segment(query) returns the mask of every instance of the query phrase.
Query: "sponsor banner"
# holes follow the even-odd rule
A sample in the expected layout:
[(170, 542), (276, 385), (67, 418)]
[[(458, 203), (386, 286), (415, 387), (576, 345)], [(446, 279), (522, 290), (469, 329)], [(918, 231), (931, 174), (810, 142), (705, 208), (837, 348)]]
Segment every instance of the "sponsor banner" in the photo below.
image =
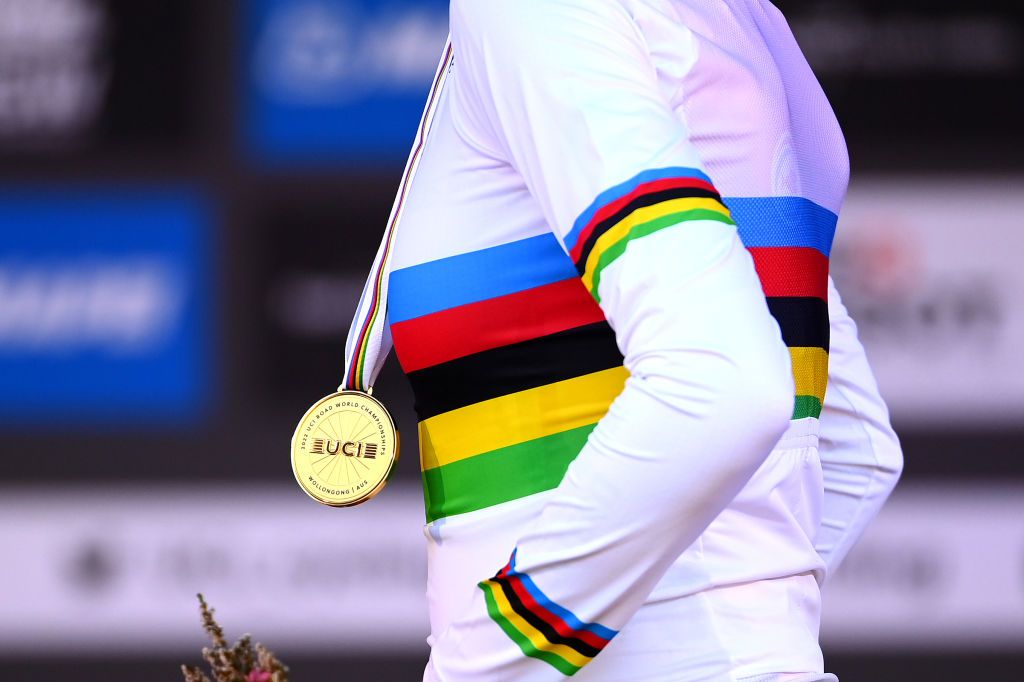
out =
[[(1021, 140), (1019, 121), (1024, 114), (1024, 104), (1006, 93), (1018, 91), (1024, 83), (1024, 5), (1009, 0), (977, 0), (968, 4), (958, 0), (844, 0), (840, 2), (810, 2), (798, 0), (778, 0), (780, 5), (802, 50), (823, 86), (855, 148), (876, 156), (875, 146), (886, 148), (913, 140), (926, 150), (955, 132), (962, 149), (971, 150), (965, 141), (986, 138), (992, 140)], [(906, 157), (900, 163), (922, 164)]]
[(245, 43), (244, 68), (245, 95), (243, 129), (247, 146), (256, 158), (270, 162), (319, 162), (380, 165), (405, 160), (443, 47), (448, 28), (448, 2), (441, 0), (251, 0), (243, 3)]
[(3, 0), (0, 4), (0, 151), (39, 154), (78, 150), (86, 143), (150, 142), (182, 137), (193, 125), (189, 100), (193, 97), (192, 48), (191, 32), (196, 23), (196, 0), (139, 0), (131, 3), (112, 0)]
[[(192, 651), (204, 642), (195, 609), (195, 592), (205, 593), (232, 637), (248, 631), (280, 652), (339, 654), (422, 652), (427, 629), (422, 496), (417, 486), (393, 485), (367, 505), (344, 510), (320, 507), (293, 486), (235, 486), (0, 489), (0, 542), (8, 559), (0, 564), (0, 580), (7, 588), (0, 602), (0, 655), (79, 653), (115, 656), (151, 652)], [(1024, 639), (1024, 533), (1018, 520), (1024, 516), (1024, 487), (906, 486), (900, 489), (824, 590), (823, 644), (831, 651), (919, 649), (926, 650), (1019, 650)]]
[(1019, 255), (1024, 249), (1024, 232), (1020, 217), (1024, 212), (1024, 178), (967, 177), (946, 179), (878, 178), (855, 182), (842, 213), (832, 257), (832, 272), (846, 304), (859, 326), (861, 337), (895, 420), (902, 425), (955, 428), (979, 425), (1019, 424), (1024, 415), (1024, 375), (1019, 371), (1024, 340), (1024, 270), (1020, 267)]
[[(255, 157), (266, 162), (322, 162), (353, 165), (397, 163), (404, 160), (447, 29), (447, 3), (442, 0), (250, 0), (242, 4), (243, 27), (244, 141)], [(874, 144), (873, 135), (927, 142), (954, 129), (1017, 139), (1024, 106), (1004, 94), (1019, 90), (1024, 78), (1024, 11), (1005, 0), (980, 0), (969, 5), (951, 0), (936, 0), (923, 5), (916, 0), (849, 0), (831, 3), (779, 2), (811, 66), (819, 76), (848, 133), (860, 144)]]
[(422, 495), (417, 489), (392, 486), (367, 505), (343, 510), (324, 507), (307, 498), (297, 486), (134, 487), (79, 489), (10, 489), (0, 492), (0, 542), (6, 558), (0, 565), (0, 583), (5, 586), (0, 605), (0, 655), (61, 652), (112, 655), (167, 651), (198, 651), (205, 638), (199, 623), (195, 594), (202, 591), (232, 639), (247, 631), (285, 657), (287, 652), (421, 652), (427, 632)]
[(128, 421), (189, 421), (202, 414), (212, 388), (209, 371), (211, 291), (206, 256), (212, 236), (206, 204), (196, 192), (186, 189), (0, 189), (0, 337), (0, 423), (8, 425), (56, 420), (54, 427)]

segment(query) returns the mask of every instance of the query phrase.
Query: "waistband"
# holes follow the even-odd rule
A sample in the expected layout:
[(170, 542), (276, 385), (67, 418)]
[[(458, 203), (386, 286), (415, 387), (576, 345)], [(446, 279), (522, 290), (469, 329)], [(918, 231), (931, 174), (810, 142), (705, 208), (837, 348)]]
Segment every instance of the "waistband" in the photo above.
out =
[(811, 447), (817, 448), (819, 444), (819, 437), (820, 423), (818, 419), (811, 416), (791, 421), (787, 429), (776, 445), (774, 449), (793, 449)]

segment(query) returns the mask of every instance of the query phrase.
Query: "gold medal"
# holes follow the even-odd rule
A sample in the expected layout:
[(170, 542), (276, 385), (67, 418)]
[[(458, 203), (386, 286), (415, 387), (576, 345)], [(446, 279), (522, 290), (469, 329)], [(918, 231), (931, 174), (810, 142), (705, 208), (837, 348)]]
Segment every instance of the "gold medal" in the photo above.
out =
[(399, 438), (393, 420), (382, 404), (367, 393), (346, 390), (326, 396), (309, 408), (296, 428), (291, 444), (292, 469), (298, 483), (309, 496), (321, 503), (335, 507), (355, 506), (374, 497), (386, 484), (399, 457)]
[(419, 163), (444, 84), (452, 64), (453, 51), (450, 36), (439, 65), (383, 240), (360, 298), (345, 346), (345, 371), (339, 391), (321, 399), (308, 410), (296, 428), (291, 445), (292, 468), (299, 486), (315, 500), (329, 506), (342, 507), (359, 504), (375, 496), (384, 486), (392, 473), (399, 456), (399, 438), (392, 419), (381, 403), (360, 389), (371, 386), (390, 350), (391, 336), (386, 332), (388, 277), (397, 226), (409, 185)]

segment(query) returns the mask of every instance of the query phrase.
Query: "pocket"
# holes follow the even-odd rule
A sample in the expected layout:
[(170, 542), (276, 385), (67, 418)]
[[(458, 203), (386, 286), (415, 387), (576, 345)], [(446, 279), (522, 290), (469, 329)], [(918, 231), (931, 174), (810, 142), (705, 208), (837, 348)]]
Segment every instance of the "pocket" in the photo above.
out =
[(779, 476), (773, 494), (779, 498), (792, 515), (793, 520), (797, 523), (807, 538), (813, 542), (822, 521), (824, 498), (824, 484), (821, 464), (816, 447), (804, 447), (798, 449), (778, 451), (772, 455), (778, 455)]

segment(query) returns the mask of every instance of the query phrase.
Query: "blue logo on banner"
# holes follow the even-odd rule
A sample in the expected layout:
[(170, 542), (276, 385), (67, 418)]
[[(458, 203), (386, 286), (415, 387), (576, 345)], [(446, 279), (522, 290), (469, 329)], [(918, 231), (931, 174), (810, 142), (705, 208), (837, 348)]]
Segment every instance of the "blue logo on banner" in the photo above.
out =
[(196, 192), (185, 190), (110, 191), (58, 190), (13, 191), (0, 189), (0, 422), (10, 424), (60, 416), (53, 425), (115, 424), (120, 417), (132, 422), (189, 422), (202, 415), (209, 396), (209, 292), (207, 251), (212, 236), (206, 207)]
[(327, 162), (333, 164), (379, 164), (404, 160), (409, 149), (448, 30), (448, 0), (248, 0), (243, 4), (246, 26), (244, 127), (247, 144), (256, 157), (269, 162)]

